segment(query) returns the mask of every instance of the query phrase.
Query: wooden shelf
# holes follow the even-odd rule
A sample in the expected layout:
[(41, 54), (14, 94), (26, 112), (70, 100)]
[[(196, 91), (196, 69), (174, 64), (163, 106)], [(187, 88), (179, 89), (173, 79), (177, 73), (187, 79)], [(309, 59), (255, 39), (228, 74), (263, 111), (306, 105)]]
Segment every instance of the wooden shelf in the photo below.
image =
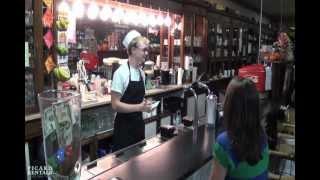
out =
[(82, 146), (90, 144), (95, 138), (95, 135), (87, 137), (85, 137), (81, 139), (81, 144)]
[(126, 50), (124, 49), (122, 50), (109, 50), (106, 52), (126, 52)]
[(218, 58), (214, 57), (210, 57), (209, 59), (209, 63), (222, 62), (226, 62), (235, 61), (233, 62), (242, 61), (246, 61), (249, 59), (242, 59), (244, 58), (248, 58), (248, 56), (235, 56), (231, 57), (220, 57)]
[(107, 130), (100, 132), (99, 131), (96, 135), (96, 139), (98, 140), (105, 139), (111, 137), (112, 137), (113, 133), (113, 129), (109, 129), (111, 130)]
[[(192, 48), (197, 49), (202, 49), (204, 47), (193, 46)], [(191, 47), (192, 46), (184, 46), (186, 47), (184, 48), (191, 49)]]

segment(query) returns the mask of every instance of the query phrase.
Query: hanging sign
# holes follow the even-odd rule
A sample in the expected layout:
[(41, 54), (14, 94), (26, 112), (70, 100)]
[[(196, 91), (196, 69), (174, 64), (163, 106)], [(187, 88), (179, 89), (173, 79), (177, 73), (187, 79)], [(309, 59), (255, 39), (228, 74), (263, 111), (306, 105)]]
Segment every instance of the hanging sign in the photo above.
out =
[(52, 0), (43, 0), (44, 3), (48, 8), (52, 7)]
[(53, 60), (52, 55), (49, 55), (46, 60), (45, 62), (45, 66), (48, 73), (50, 73), (56, 66)]
[(43, 26), (46, 27), (51, 28), (53, 23), (53, 16), (51, 8), (47, 8), (46, 11), (43, 16), (42, 19)]
[(43, 38), (48, 49), (50, 49), (52, 47), (53, 43), (53, 35), (51, 30), (48, 30), (46, 34), (45, 34)]

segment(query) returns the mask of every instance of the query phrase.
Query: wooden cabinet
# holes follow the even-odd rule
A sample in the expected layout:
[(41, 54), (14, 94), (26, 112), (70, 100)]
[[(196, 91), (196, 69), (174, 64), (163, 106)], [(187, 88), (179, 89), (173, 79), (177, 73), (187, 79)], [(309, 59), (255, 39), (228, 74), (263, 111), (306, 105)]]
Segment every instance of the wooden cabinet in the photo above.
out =
[[(245, 18), (212, 9), (208, 10), (208, 54), (209, 58), (208, 65), (208, 73), (210, 77), (215, 76), (222, 77), (226, 75), (230, 78), (229, 70), (234, 71), (235, 72), (231, 74), (237, 75), (237, 69), (244, 65), (255, 63), (257, 63), (258, 56), (259, 40), (259, 24), (251, 21)], [(264, 35), (263, 34), (261, 43), (269, 44), (276, 40), (272, 34), (275, 32), (266, 25), (262, 27)]]
[(184, 20), (183, 16), (178, 14), (175, 14), (171, 16), (171, 18), (173, 23), (171, 24), (170, 31), (170, 67), (173, 68), (184, 67), (184, 43), (183, 39), (184, 35), (184, 31), (183, 28)]
[(185, 45), (184, 50), (184, 54), (188, 56), (191, 56), (193, 60), (193, 66), (198, 68), (197, 73), (198, 75), (202, 73), (207, 72), (208, 50), (207, 31), (208, 21), (206, 16), (202, 14), (198, 14), (190, 10), (187, 5), (186, 9), (188, 9), (184, 13), (184, 43)]
[(226, 61), (231, 61), (236, 54), (237, 53), (238, 41), (237, 33), (238, 29), (234, 29), (232, 25), (233, 25), (230, 17), (225, 16), (218, 14), (209, 13), (208, 18), (209, 22), (208, 23), (208, 36), (209, 50), (208, 54), (209, 54), (208, 68), (209, 76), (215, 76), (224, 75), (224, 70), (228, 69)]

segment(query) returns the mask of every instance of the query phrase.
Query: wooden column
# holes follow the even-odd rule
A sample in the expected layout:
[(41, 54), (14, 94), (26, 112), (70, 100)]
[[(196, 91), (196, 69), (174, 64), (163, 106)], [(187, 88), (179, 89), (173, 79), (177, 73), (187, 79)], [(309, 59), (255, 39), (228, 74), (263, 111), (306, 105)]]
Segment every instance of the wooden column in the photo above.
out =
[[(35, 49), (34, 68), (34, 77), (36, 93), (40, 93), (43, 89), (44, 83), (44, 77), (43, 72), (45, 71), (43, 59), (43, 37), (42, 18), (43, 13), (42, 4), (42, 0), (34, 0), (34, 17), (33, 15), (34, 23), (34, 43)], [(37, 108), (38, 106), (38, 101), (37, 103)]]

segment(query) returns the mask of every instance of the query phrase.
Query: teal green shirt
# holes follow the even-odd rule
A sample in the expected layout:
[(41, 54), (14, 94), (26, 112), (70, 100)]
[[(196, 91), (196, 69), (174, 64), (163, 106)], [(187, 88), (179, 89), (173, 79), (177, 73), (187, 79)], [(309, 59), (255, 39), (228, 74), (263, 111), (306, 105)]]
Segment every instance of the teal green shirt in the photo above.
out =
[(231, 142), (227, 134), (227, 132), (223, 132), (218, 136), (214, 145), (214, 157), (227, 171), (227, 176), (225, 179), (235, 180), (242, 179), (263, 180), (267, 180), (268, 178), (269, 153), (267, 140), (266, 137), (262, 143), (263, 148), (262, 149), (262, 158), (259, 162), (252, 166), (245, 161), (239, 161), (235, 154), (234, 150), (232, 149)]

